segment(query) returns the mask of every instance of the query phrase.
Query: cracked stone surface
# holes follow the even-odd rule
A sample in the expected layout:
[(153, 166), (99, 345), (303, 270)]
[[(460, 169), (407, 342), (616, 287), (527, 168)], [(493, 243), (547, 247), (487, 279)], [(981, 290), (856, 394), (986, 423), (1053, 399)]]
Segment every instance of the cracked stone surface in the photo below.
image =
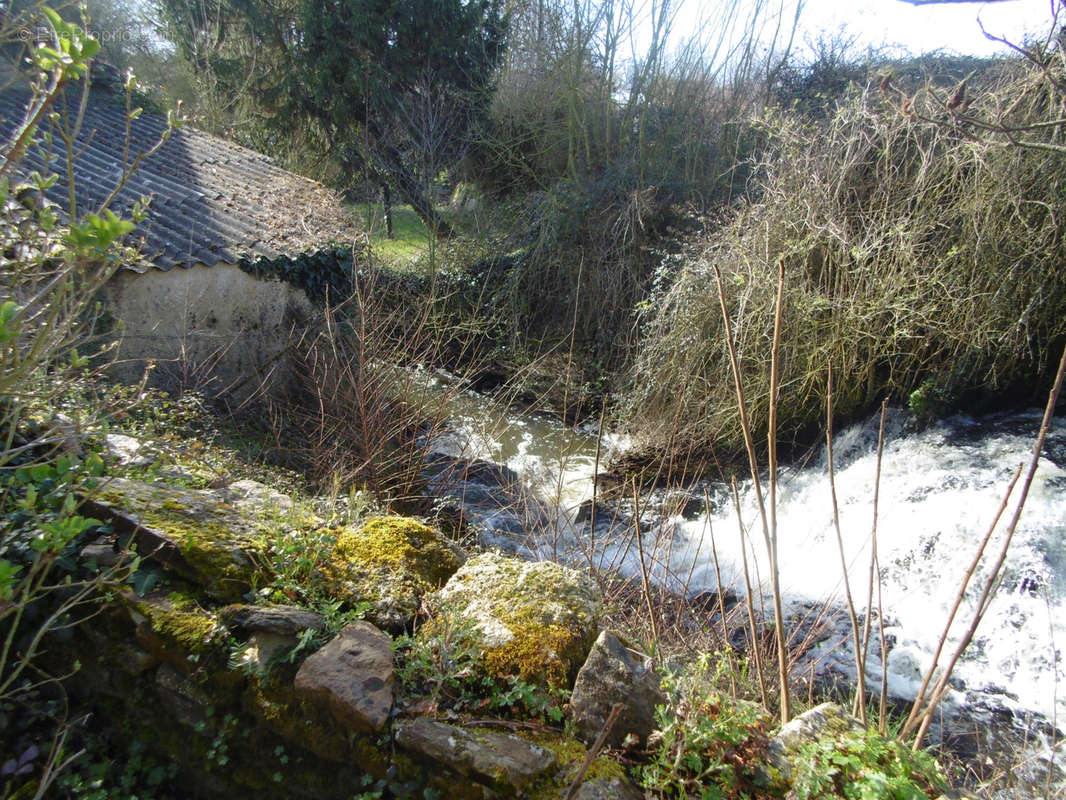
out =
[(295, 678), (295, 692), (312, 703), (328, 709), (342, 725), (355, 732), (372, 732), (380, 730), (388, 721), (394, 698), (393, 692), (394, 678), (391, 638), (366, 621), (358, 621), (348, 625), (329, 643), (304, 661)]

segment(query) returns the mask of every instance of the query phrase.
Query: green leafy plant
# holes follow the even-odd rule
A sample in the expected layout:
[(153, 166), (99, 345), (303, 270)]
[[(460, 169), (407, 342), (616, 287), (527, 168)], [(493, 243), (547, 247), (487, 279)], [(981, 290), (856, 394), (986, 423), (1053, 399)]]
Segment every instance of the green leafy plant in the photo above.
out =
[[(104, 570), (77, 563), (76, 553), (89, 537), (106, 531), (99, 521), (81, 512), (81, 501), (95, 490), (105, 470), (102, 458), (92, 452), (86, 433), (103, 429), (101, 409), (92, 406), (66, 414), (70, 392), (93, 371), (91, 358), (80, 352), (97, 312), (96, 294), (128, 253), (120, 244), (133, 225), (107, 209), (107, 202), (92, 210), (76, 206), (74, 167), (78, 154), (60, 109), (77, 107), (78, 101), (56, 104), (61, 94), (74, 95), (100, 45), (82, 26), (65, 20), (53, 10), (37, 2), (0, 20), (0, 45), (9, 53), (22, 50), (15, 63), (28, 69), (29, 99), (10, 139), (0, 146), (0, 339), (0, 711), (7, 721), (35, 717), (33, 694), (44, 686), (62, 688), (38, 662), (46, 635), (71, 628), (93, 613), (100, 599), (138, 566), (135, 559)], [(82, 754), (64, 747), (75, 725), (66, 707), (57, 707), (48, 733), (36, 732), (32, 745), (41, 758), (27, 756), (33, 749), (5, 735), (0, 742), (15, 758), (15, 768), (5, 775), (3, 795), (45, 797), (58, 776)], [(64, 217), (44, 194), (58, 183), (58, 175), (25, 170), (23, 156), (40, 142), (48, 152), (44, 163), (65, 166), (70, 202)], [(33, 27), (44, 40), (28, 44), (19, 33)], [(45, 119), (54, 124), (48, 135), (38, 131)], [(134, 167), (123, 170), (124, 182)]]
[(836, 737), (828, 737), (804, 744), (799, 750), (794, 761), (794, 790), (799, 800), (822, 800), (828, 798), (848, 798), (852, 800), (923, 800), (941, 795), (947, 785), (935, 759), (927, 752), (913, 749), (899, 741), (871, 732), (849, 732)]
[(667, 674), (663, 682), (670, 695), (680, 699), (656, 709), (657, 731), (649, 738), (650, 761), (638, 769), (637, 777), (641, 785), (657, 797), (737, 798), (757, 795), (759, 789), (756, 772), (768, 745), (769, 717), (761, 706), (732, 698), (719, 692), (715, 686), (722, 666), (704, 653), (689, 669), (677, 675)]

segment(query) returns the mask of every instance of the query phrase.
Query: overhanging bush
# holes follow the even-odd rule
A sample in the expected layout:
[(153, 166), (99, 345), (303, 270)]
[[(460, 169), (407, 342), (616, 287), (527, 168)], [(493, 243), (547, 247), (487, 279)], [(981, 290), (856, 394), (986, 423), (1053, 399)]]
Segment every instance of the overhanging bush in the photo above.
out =
[(926, 96), (925, 122), (911, 116), (914, 99), (899, 108), (874, 89), (855, 95), (822, 127), (781, 114), (764, 122), (773, 147), (762, 166), (754, 203), (690, 262), (644, 315), (644, 342), (620, 410), (649, 448), (680, 440), (689, 449), (739, 446), (739, 433), (714, 268), (720, 269), (755, 427), (765, 436), (778, 261), (786, 266), (778, 433), (796, 437), (821, 423), (828, 365), (834, 363), (837, 411), (845, 417), (869, 411), (885, 396), (948, 408), (996, 397), (1020, 401), (1036, 394), (1049, 357), (1066, 335), (1066, 245), (1058, 209), (1066, 192), (1066, 153), (1055, 151), (1063, 136), (1062, 66), (1048, 58), (1050, 73), (1031, 61), (1011, 65), (972, 94), (971, 117), (1026, 128), (1026, 139), (1054, 147), (1022, 147), (975, 125)]

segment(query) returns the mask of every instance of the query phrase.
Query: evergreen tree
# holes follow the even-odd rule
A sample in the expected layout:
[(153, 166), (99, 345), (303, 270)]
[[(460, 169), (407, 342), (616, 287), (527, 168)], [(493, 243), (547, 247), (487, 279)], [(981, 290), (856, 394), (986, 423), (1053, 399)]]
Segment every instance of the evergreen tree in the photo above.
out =
[(436, 173), (456, 160), (485, 115), (491, 95), (493, 74), (505, 48), (507, 27), (502, 0), (210, 0), (210, 8), (197, 0), (163, 0), (173, 37), (196, 70), (209, 75), (223, 92), (247, 98), (269, 126), (281, 133), (301, 138), (310, 125), (335, 159), (349, 172), (368, 170), (392, 185), (434, 231), (447, 236), (448, 228), (436, 215), (428, 191)]

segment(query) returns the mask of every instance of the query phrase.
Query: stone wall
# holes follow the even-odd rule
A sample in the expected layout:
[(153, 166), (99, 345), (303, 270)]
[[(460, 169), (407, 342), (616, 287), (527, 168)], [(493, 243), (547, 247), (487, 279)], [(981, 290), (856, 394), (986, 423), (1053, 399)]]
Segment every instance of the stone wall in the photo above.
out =
[(163, 271), (152, 268), (142, 274), (125, 270), (118, 273), (104, 290), (106, 307), (120, 338), (117, 357), (112, 369), (115, 377), (127, 383), (139, 380), (149, 362), (154, 362), (151, 381), (158, 385), (205, 388), (214, 393), (231, 393), (243, 398), (264, 383), (274, 389), (288, 381), (290, 372), (286, 351), (315, 319), (315, 309), (303, 292), (279, 280), (259, 280), (233, 265), (221, 263), (210, 267), (200, 265)]

